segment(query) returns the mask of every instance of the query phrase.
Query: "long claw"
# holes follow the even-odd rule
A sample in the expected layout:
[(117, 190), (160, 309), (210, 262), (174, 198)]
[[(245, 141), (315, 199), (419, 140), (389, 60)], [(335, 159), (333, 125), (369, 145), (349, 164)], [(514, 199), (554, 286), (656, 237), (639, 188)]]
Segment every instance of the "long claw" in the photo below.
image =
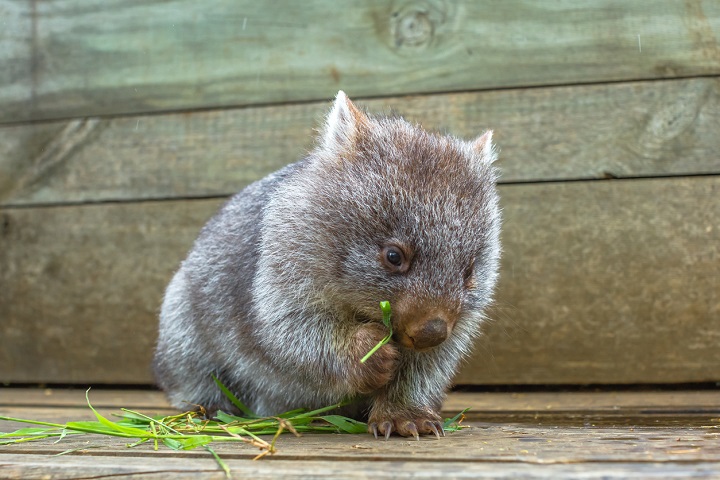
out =
[(370, 426), (375, 439), (378, 439), (378, 432), (377, 425), (376, 423), (372, 423)]
[(440, 431), (441, 431), (443, 437), (447, 436), (442, 423), (438, 422), (438, 426), (440, 427)]
[(408, 423), (405, 428), (409, 431), (416, 440), (417, 441), (419, 441), (419, 434), (416, 425), (413, 423)]
[(385, 438), (386, 442), (390, 437), (392, 432), (392, 423), (388, 421), (387, 421), (383, 423), (383, 425), (385, 433)]
[[(429, 421), (427, 421), (426, 424), (434, 434), (438, 440), (439, 438), (440, 440), (440, 434), (436, 425), (435, 426), (435, 422)], [(442, 424), (440, 427), (442, 428)]]

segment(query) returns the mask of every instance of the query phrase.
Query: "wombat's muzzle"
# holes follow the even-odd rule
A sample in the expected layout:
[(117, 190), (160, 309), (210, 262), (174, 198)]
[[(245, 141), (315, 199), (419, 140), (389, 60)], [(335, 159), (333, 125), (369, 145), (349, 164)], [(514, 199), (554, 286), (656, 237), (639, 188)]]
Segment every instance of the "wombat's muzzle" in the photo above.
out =
[(448, 332), (447, 324), (444, 320), (437, 318), (428, 321), (419, 328), (411, 338), (413, 342), (414, 348), (419, 349), (429, 348), (440, 344), (447, 338)]
[(399, 333), (397, 340), (406, 347), (416, 350), (424, 350), (441, 344), (448, 336), (451, 327), (448, 321), (438, 317), (412, 324)]

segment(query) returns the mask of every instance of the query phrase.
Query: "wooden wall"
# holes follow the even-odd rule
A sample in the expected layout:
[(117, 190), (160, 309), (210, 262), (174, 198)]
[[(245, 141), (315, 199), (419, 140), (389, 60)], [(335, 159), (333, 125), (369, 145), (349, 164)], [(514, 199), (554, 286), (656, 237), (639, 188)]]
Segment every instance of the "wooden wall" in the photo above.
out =
[(497, 304), (475, 354), (457, 378), (465, 384), (660, 383), (720, 381), (720, 1), (686, 0), (542, 2), (502, 1), (222, 1), (58, 0), (45, 2), (0, 0), (0, 297), (0, 382), (97, 383), (149, 384), (157, 312), (164, 287), (202, 226), (226, 197), (256, 179), (302, 156), (312, 146), (312, 134), (339, 88), (371, 111), (397, 111), (429, 128), (469, 137), (493, 127), (501, 152), (504, 257)]

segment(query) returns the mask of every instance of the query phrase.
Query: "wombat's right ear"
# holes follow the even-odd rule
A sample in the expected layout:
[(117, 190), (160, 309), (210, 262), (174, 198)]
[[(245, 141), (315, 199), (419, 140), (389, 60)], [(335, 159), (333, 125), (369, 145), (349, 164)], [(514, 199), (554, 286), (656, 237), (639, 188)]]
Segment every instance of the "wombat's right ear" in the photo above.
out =
[(345, 93), (341, 90), (337, 95), (332, 108), (326, 119), (325, 123), (322, 129), (321, 140), (322, 149), (339, 153), (352, 147), (360, 129), (369, 125), (369, 118), (351, 102)]
[(493, 130), (489, 130), (471, 142), (472, 148), (475, 153), (480, 155), (483, 162), (488, 163), (493, 163), (497, 158), (497, 151), (492, 141), (493, 134)]

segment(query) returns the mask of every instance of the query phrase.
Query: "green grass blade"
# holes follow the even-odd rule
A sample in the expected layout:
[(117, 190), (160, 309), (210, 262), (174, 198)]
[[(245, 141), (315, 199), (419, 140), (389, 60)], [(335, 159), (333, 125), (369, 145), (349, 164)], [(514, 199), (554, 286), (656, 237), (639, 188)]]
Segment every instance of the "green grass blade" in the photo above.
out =
[(389, 301), (381, 301), (380, 304), (381, 310), (383, 314), (383, 318), (382, 320), (384, 325), (389, 328), (392, 329), (391, 323), (390, 318), (391, 320), (391, 309)]
[(214, 458), (220, 467), (225, 473), (226, 478), (232, 479), (230, 468), (208, 444), (203, 447), (210, 453), (211, 453)]
[(360, 361), (361, 363), (365, 363), (376, 351), (389, 342), (392, 336), (392, 333), (390, 333), (385, 337), (368, 352)]
[(458, 421), (464, 416), (466, 412), (470, 410), (470, 408), (466, 408), (452, 418), (446, 418), (444, 422), (443, 427), (446, 431), (456, 431), (466, 427), (459, 425)]
[(54, 443), (58, 443), (65, 438), (65, 436), (69, 433), (70, 433), (67, 428), (63, 428), (61, 433), (59, 437)]
[(162, 421), (164, 419), (155, 419), (151, 417), (135, 411), (127, 409), (122, 408), (121, 410), (127, 414), (131, 414), (140, 419), (145, 421), (148, 427), (152, 428), (153, 424), (157, 424), (164, 427), (175, 434), (179, 434), (179, 432), (172, 428)]
[(79, 451), (83, 451), (87, 449), (96, 448), (102, 448), (105, 446), (101, 445), (87, 445), (82, 447), (66, 450), (62, 452), (52, 455), (55, 456), (61, 456), (77, 452)]
[(213, 374), (212, 377), (214, 381), (223, 393), (230, 401), (237, 408), (245, 415), (252, 418), (257, 418), (258, 416), (252, 412)]
[(379, 349), (390, 341), (392, 337), (393, 333), (391, 319), (391, 309), (389, 301), (381, 301), (380, 305), (383, 316), (382, 320), (384, 325), (388, 327), (389, 331), (387, 335), (382, 339), (360, 360), (360, 363), (364, 363)]
[(206, 435), (188, 435), (184, 438), (176, 439), (182, 446), (182, 450), (191, 450), (201, 446), (205, 446), (209, 444), (213, 441), (213, 437)]
[(326, 415), (319, 418), (339, 428), (343, 432), (353, 434), (366, 433), (368, 428), (366, 423), (362, 422), (338, 415)]
[(19, 437), (24, 436), (28, 436), (42, 434), (47, 434), (47, 433), (57, 429), (56, 427), (48, 428), (40, 428), (29, 427), (25, 428), (22, 428), (13, 432), (4, 433), (0, 433), (0, 438)]
[(62, 428), (65, 426), (61, 424), (52, 423), (48, 422), (17, 418), (4, 416), (0, 416), (0, 420), (21, 423), (32, 424), (37, 425), (41, 425), (58, 428)]
[(307, 412), (307, 409), (302, 408), (298, 408), (300, 409), (291, 410), (278, 415), (277, 416), (277, 417), (282, 418), (291, 418), (303, 413)]
[(257, 421), (258, 417), (249, 418), (237, 416), (218, 410), (216, 413), (215, 418), (219, 421), (223, 423), (240, 423), (245, 424)]
[(121, 437), (126, 438), (143, 438), (151, 435), (147, 432), (142, 430), (138, 430), (144, 434), (140, 437), (135, 433), (127, 433), (103, 424), (104, 423), (93, 421), (77, 421), (75, 422), (68, 422), (64, 427), (72, 431), (78, 432)]
[(26, 437), (17, 438), (12, 440), (0, 440), (0, 446), (5, 445), (13, 444), (22, 443), (40, 440), (42, 439), (54, 437), (59, 435), (59, 433), (53, 433), (55, 434), (38, 435), (34, 435)]
[(298, 419), (310, 417), (316, 417), (323, 413), (334, 410), (341, 407), (348, 405), (349, 402), (345, 401), (339, 403), (300, 414), (294, 417), (290, 417), (291, 423), (294, 419)]
[(149, 432), (138, 428), (121, 426), (116, 423), (109, 420), (96, 411), (89, 401), (89, 394), (90, 388), (86, 392), (86, 398), (88, 406), (95, 415), (99, 422), (105, 426), (118, 432), (133, 436), (137, 438), (147, 438), (153, 435)]
[(182, 443), (174, 439), (170, 438), (162, 438), (162, 442), (167, 446), (172, 449), (178, 451), (183, 449), (183, 447)]

